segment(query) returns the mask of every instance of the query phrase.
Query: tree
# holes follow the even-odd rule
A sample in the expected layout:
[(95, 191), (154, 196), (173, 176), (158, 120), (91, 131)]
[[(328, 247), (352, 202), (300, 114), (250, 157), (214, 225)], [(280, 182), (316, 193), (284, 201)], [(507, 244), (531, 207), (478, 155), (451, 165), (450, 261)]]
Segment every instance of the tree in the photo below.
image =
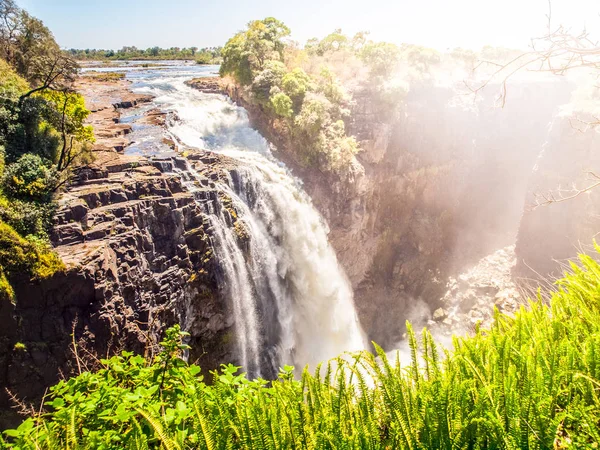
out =
[(255, 97), (255, 98), (259, 103), (264, 104), (269, 101), (269, 98), (274, 87), (280, 88), (282, 80), (287, 70), (285, 66), (282, 62), (275, 60), (269, 60), (264, 65), (264, 69), (253, 79), (251, 86), (251, 90)]
[(400, 52), (399, 48), (395, 45), (390, 43), (382, 42), (376, 43), (370, 42), (362, 45), (359, 54), (360, 58), (368, 65), (373, 75), (385, 77), (389, 76), (397, 65), (399, 60)]
[(292, 100), (285, 93), (279, 92), (272, 96), (270, 100), (272, 106), (274, 110), (277, 115), (283, 117), (288, 118), (292, 117), (293, 113), (292, 104), (293, 106)]
[(346, 47), (348, 42), (348, 38), (342, 33), (341, 29), (337, 29), (332, 33), (321, 40), (317, 48), (317, 54), (321, 56), (328, 52), (333, 52), (338, 51)]
[(46, 101), (52, 104), (51, 113), (47, 119), (60, 133), (62, 143), (54, 159), (56, 163), (58, 172), (62, 172), (69, 168), (74, 160), (86, 149), (86, 143), (94, 142), (93, 127), (84, 125), (84, 121), (91, 112), (85, 108), (84, 97), (77, 93), (69, 90), (62, 91), (47, 91), (41, 95)]
[(270, 17), (263, 20), (257, 20), (249, 23), (246, 31), (239, 32), (228, 41), (222, 51), (223, 62), (220, 69), (221, 76), (232, 75), (241, 85), (250, 85), (256, 73), (261, 72), (264, 68), (266, 61), (272, 60), (283, 61), (285, 45), (283, 39), (290, 34), (290, 30), (281, 22), (274, 18)]
[(302, 68), (296, 68), (285, 74), (282, 79), (282, 89), (293, 102), (297, 111), (302, 103), (306, 92), (314, 88), (310, 77)]
[(29, 15), (26, 11), (22, 10), (11, 0), (0, 0), (0, 57), (9, 63), (15, 70), (31, 84), (31, 89), (23, 94), (20, 100), (20, 104), (34, 93), (48, 89), (58, 90), (63, 89), (71, 84), (76, 76), (78, 67), (74, 60), (61, 51), (49, 29), (39, 20)]

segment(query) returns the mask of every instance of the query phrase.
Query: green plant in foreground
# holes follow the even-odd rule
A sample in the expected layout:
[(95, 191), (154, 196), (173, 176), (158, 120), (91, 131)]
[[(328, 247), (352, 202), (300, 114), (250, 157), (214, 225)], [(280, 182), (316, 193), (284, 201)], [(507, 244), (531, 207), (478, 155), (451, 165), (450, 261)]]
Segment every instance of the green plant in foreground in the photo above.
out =
[(7, 447), (17, 449), (150, 449), (529, 449), (598, 448), (600, 430), (600, 265), (587, 255), (558, 283), (549, 305), (538, 298), (511, 318), (495, 311), (495, 322), (489, 331), (480, 329), (472, 336), (454, 339), (454, 350), (440, 350), (426, 329), (419, 340), (409, 323), (408, 328), (411, 361), (390, 360), (379, 347), (376, 356), (367, 352), (342, 356), (294, 380), (292, 367), (284, 367), (277, 381), (249, 380), (230, 364), (214, 375), (214, 384), (203, 383), (199, 367), (185, 363), (181, 358), (183, 333), (176, 327), (167, 331), (162, 353), (152, 361), (127, 353), (102, 361), (104, 368), (94, 373), (87, 372), (53, 387), (44, 405), (48, 412), (27, 419), (17, 429), (4, 432)]

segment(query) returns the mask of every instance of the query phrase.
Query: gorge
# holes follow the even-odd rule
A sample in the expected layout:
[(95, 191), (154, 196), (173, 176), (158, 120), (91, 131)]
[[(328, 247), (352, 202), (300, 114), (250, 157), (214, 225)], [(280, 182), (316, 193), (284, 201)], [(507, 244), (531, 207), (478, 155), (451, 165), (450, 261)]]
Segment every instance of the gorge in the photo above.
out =
[[(412, 45), (371, 41), (364, 32), (349, 38), (339, 30), (300, 47), (285, 24), (272, 17), (252, 21), (221, 48), (205, 47), (196, 62), (183, 59), (199, 49), (62, 50), (48, 31), (8, 0), (1, 0), (6, 27), (14, 21), (17, 38), (1, 34), (0, 91), (0, 426), (0, 448), (178, 448), (373, 448), (565, 448), (556, 443), (593, 442), (598, 418), (598, 247), (594, 241), (600, 221), (598, 96), (597, 73), (565, 71), (512, 69), (515, 61), (538, 54), (485, 46), (478, 54), (463, 49), (441, 52)], [(48, 32), (49, 46), (31, 51), (21, 38), (38, 25)], [(41, 78), (26, 68), (42, 66), (54, 57), (48, 78)], [(22, 61), (39, 50), (41, 57), (23, 66)]]

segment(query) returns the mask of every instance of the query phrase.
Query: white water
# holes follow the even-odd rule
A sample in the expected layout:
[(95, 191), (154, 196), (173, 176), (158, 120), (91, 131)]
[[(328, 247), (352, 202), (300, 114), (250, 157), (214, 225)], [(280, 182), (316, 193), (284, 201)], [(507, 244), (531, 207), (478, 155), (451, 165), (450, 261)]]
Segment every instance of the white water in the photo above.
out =
[(184, 85), (182, 77), (158, 77), (149, 80), (137, 91), (155, 94), (155, 102), (163, 109), (175, 111), (180, 119), (169, 131), (181, 142), (188, 146), (208, 149), (237, 159), (241, 164), (230, 186), (220, 186), (231, 199), (250, 237), (248, 249), (241, 249), (227, 211), (215, 211), (211, 218), (215, 231), (214, 241), (217, 255), (225, 274), (226, 283), (224, 287), (233, 305), (241, 363), (252, 376), (272, 376), (286, 363), (301, 369), (307, 364), (313, 366), (345, 352), (364, 349), (364, 338), (355, 312), (351, 287), (328, 242), (326, 226), (299, 184), (271, 154), (267, 141), (249, 125), (245, 110), (234, 105), (223, 96), (198, 92)]

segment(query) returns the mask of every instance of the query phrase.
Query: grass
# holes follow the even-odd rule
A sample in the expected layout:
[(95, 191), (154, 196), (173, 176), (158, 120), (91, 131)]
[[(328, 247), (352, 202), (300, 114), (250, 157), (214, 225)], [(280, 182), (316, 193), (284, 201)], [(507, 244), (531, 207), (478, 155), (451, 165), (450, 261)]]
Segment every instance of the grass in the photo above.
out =
[(418, 336), (408, 325), (411, 360), (400, 362), (378, 349), (378, 356), (367, 352), (343, 356), (310, 372), (305, 370), (300, 380), (294, 379), (292, 367), (284, 367), (277, 381), (249, 380), (233, 366), (224, 366), (209, 385), (199, 376), (200, 369), (178, 358), (184, 348), (178, 326), (168, 331), (161, 354), (152, 361), (128, 353), (102, 361), (103, 368), (94, 373), (86, 372), (54, 387), (45, 403), (46, 412), (29, 418), (16, 430), (5, 431), (5, 437), (15, 449), (93, 448), (104, 449), (387, 449), (565, 449), (599, 448), (600, 430), (600, 267), (592, 257), (584, 255), (558, 283), (549, 305), (538, 298), (509, 318), (495, 311), (495, 322), (489, 330), (478, 329), (475, 335), (454, 339), (454, 351), (440, 350), (426, 329)]

